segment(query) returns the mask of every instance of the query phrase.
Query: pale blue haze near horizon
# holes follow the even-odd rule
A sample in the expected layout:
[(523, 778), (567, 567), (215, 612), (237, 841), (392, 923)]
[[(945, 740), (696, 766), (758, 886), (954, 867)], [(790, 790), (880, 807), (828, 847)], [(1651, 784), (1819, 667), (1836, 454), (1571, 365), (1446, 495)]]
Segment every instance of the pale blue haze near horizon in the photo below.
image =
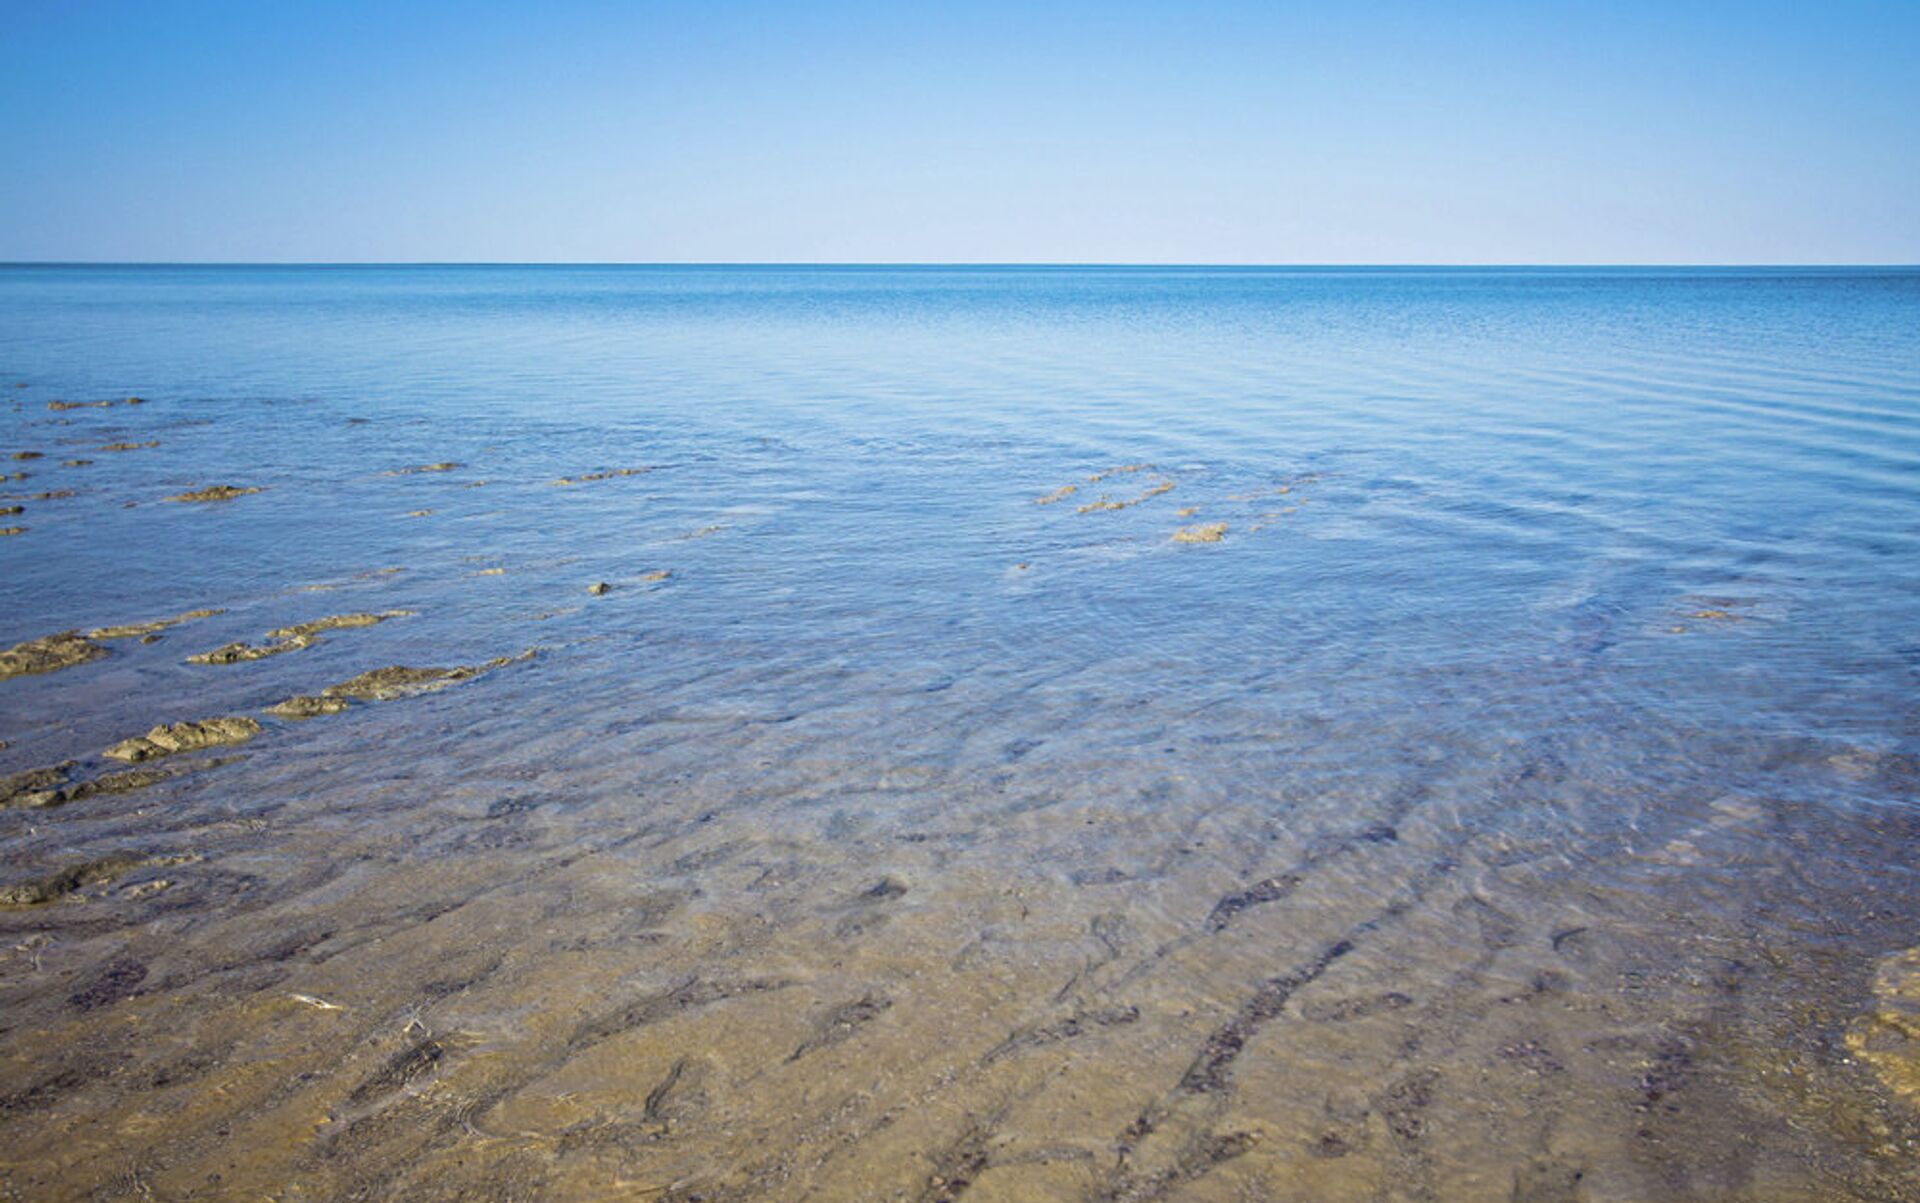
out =
[(1754, 4), (971, 4), (928, 9), (876, 4), (246, 5), (10, 2), (0, 17), (0, 260), (297, 261), (1411, 263), (1914, 263), (1920, 257), (1920, 75), (1911, 70), (1920, 10), (1916, 3)]

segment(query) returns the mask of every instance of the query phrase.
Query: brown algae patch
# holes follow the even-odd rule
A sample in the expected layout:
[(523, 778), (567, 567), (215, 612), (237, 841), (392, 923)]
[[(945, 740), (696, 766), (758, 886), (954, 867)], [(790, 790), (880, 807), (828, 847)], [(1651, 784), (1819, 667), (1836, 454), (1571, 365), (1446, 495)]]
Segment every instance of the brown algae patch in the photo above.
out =
[(1224, 522), (1214, 522), (1183, 527), (1177, 530), (1172, 537), (1173, 542), (1184, 543), (1220, 543), (1230, 526)]
[(1078, 486), (1074, 484), (1067, 484), (1043, 496), (1034, 499), (1034, 504), (1041, 505), (1053, 504), (1065, 499), (1078, 491)]
[(113, 759), (136, 762), (203, 748), (241, 744), (250, 740), (262, 729), (258, 721), (242, 716), (228, 716), (205, 720), (156, 725), (144, 736), (124, 740), (107, 749), (105, 755)]
[(0, 537), (8, 537), (21, 535), (27, 533), (30, 528), (18, 526), (4, 527), (0, 529)]
[(16, 676), (50, 672), (87, 662), (107, 655), (108, 651), (77, 631), (68, 631), (24, 642), (0, 654), (0, 681)]
[(1920, 1108), (1920, 946), (1889, 955), (1879, 962), (1873, 983), (1873, 1008), (1855, 1020), (1846, 1031), (1846, 1045), (1855, 1057), (1867, 1064), (1894, 1095), (1915, 1108)]
[(423, 509), (408, 512), (406, 516), (415, 518), (431, 516), (434, 511), (430, 509)]
[(258, 646), (241, 641), (228, 644), (214, 650), (188, 657), (188, 662), (196, 664), (229, 664), (253, 661), (313, 646), (324, 632), (373, 626), (392, 618), (411, 616), (414, 611), (394, 610), (377, 613), (354, 613), (331, 616), (269, 631), (267, 636), (276, 642)]
[(165, 499), (172, 502), (212, 502), (225, 501), (246, 495), (263, 492), (263, 487), (255, 486), (244, 487), (231, 485), (216, 485), (200, 489), (170, 496)]
[(11, 457), (13, 460), (22, 461), (32, 460), (43, 458), (44, 453), (38, 451), (24, 450), (13, 453)]
[(47, 408), (51, 411), (60, 412), (84, 408), (108, 408), (116, 403), (111, 400), (102, 400), (86, 402), (79, 402), (56, 400), (47, 402)]
[(151, 440), (143, 442), (119, 442), (103, 445), (97, 449), (104, 452), (120, 452), (143, 449), (148, 449), (160, 446), (159, 440)]
[(400, 476), (425, 473), (438, 473), (456, 470), (464, 466), (462, 463), (448, 461), (431, 464), (404, 467), (387, 471), (384, 475), (389, 476)]
[(216, 608), (190, 610), (174, 617), (141, 623), (110, 626), (95, 629), (87, 633), (88, 639), (103, 640), (130, 638), (143, 638), (181, 624), (218, 615), (226, 611)]

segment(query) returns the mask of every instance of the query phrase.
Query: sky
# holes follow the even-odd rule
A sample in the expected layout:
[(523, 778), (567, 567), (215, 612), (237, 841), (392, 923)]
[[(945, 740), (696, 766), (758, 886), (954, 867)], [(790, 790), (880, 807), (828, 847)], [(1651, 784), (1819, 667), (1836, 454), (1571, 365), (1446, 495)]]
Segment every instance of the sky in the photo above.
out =
[(0, 0), (0, 260), (328, 262), (1920, 263), (1920, 0), (1512, 2), (1077, 2), (1045, 3), (481, 2)]

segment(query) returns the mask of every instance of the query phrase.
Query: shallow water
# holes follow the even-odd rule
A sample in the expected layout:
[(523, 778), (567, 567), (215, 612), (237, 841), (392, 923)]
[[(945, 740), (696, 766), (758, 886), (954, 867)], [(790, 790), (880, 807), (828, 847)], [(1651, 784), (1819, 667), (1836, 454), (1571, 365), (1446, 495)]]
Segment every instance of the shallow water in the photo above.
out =
[[(185, 771), (140, 788), (0, 811), (0, 888), (69, 876), (51, 900), (0, 909), (0, 1198), (1079, 1200), (1920, 1200), (1920, 958), (1920, 633), (1920, 275), (1893, 271), (1223, 271), (1030, 269), (0, 268), (0, 454), (17, 535), (0, 539), (0, 644), (220, 608), (74, 667), (0, 681), (0, 776), (74, 760), (72, 782), (126, 768), (101, 753), (159, 723), (246, 714), (263, 725), (249, 742), (152, 760)], [(297, 721), (265, 709), (384, 666), (476, 666), (530, 653), (443, 688)], [(410, 612), (237, 664), (187, 658), (331, 614)], [(215, 483), (263, 489), (222, 503), (162, 500)], [(145, 405), (51, 410), (49, 405), (137, 395)]]

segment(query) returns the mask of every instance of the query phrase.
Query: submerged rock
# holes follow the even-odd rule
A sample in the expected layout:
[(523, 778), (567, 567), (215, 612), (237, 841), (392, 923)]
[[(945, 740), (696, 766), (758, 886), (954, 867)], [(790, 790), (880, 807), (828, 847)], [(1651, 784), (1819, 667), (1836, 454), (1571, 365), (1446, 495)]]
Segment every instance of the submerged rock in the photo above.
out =
[(83, 408), (105, 408), (116, 404), (111, 400), (103, 400), (88, 402), (76, 402), (55, 400), (48, 402), (47, 406), (49, 410), (58, 412)]
[(119, 452), (157, 447), (161, 444), (158, 439), (142, 442), (119, 442), (103, 445), (98, 450), (107, 452)]
[[(1086, 513), (1104, 511), (1119, 511), (1142, 503), (1172, 490), (1176, 487), (1177, 481), (1163, 477), (1136, 497), (1120, 501), (1114, 501), (1108, 496), (1104, 495), (1094, 502), (1078, 506), (1076, 513)], [(1137, 469), (1129, 468), (1124, 471), (1132, 471)]]
[(187, 664), (226, 665), (257, 660), (311, 646), (312, 640), (298, 640), (260, 646), (252, 645), (243, 641), (236, 641), (207, 652), (187, 656)]
[(383, 612), (360, 612), (329, 616), (268, 631), (268, 637), (276, 639), (292, 639), (309, 638), (329, 631), (373, 626), (393, 618), (412, 616), (417, 612), (409, 610), (392, 610)]
[(188, 622), (218, 615), (226, 611), (216, 608), (205, 608), (189, 611), (173, 617), (141, 623), (103, 627), (87, 632), (87, 638), (94, 639), (145, 638), (163, 630)]
[(445, 472), (462, 468), (462, 463), (448, 461), (424, 465), (409, 466), (387, 471), (384, 475), (391, 476), (399, 476), (412, 474)]
[(208, 720), (156, 725), (144, 736), (121, 741), (106, 750), (105, 755), (114, 759), (137, 762), (182, 752), (217, 746), (227, 746), (245, 743), (262, 729), (257, 720), (241, 716), (228, 716)]
[(302, 720), (325, 715), (337, 714), (347, 709), (350, 703), (344, 698), (309, 695), (297, 695), (268, 708), (267, 712), (280, 717)]
[(651, 471), (648, 467), (620, 469), (590, 473), (575, 477), (563, 477), (550, 482), (556, 486), (567, 486), (622, 477), (641, 475)]
[(588, 587), (587, 592), (591, 595), (597, 596), (606, 594), (610, 591), (611, 587), (607, 582), (602, 581), (594, 583)]
[(87, 885), (109, 882), (146, 863), (142, 858), (128, 855), (117, 855), (78, 863), (29, 880), (0, 885), (0, 905), (19, 906), (40, 905), (72, 893)]
[(37, 451), (19, 451), (12, 454), (11, 459), (18, 461), (23, 461), (43, 458), (44, 453)]
[(70, 760), (58, 765), (28, 770), (0, 778), (0, 810), (19, 808), (43, 807), (52, 804), (63, 786), (67, 785), (67, 776), (78, 762)]
[(1213, 522), (1179, 528), (1172, 537), (1173, 541), (1183, 543), (1216, 543), (1222, 540), (1229, 527), (1226, 522)]
[(188, 662), (198, 664), (230, 664), (257, 660), (313, 646), (322, 632), (371, 626), (396, 617), (410, 616), (414, 611), (395, 610), (381, 613), (356, 613), (331, 616), (270, 631), (267, 635), (278, 642), (257, 646), (241, 641), (233, 642), (211, 651), (188, 657)]
[(297, 695), (269, 708), (267, 712), (280, 717), (301, 720), (343, 712), (353, 701), (370, 702), (385, 701), (432, 692), (473, 679), (514, 662), (531, 658), (535, 653), (530, 650), (517, 656), (496, 658), (480, 664), (447, 668), (431, 667), (393, 666), (372, 670), (325, 689), (318, 695)]
[(21, 643), (0, 654), (0, 681), (16, 676), (49, 672), (94, 660), (108, 654), (107, 650), (76, 631), (68, 631)]
[(27, 533), (30, 528), (18, 526), (11, 526), (9, 527), (0, 528), (0, 537), (17, 536)]
[(71, 782), (66, 778), (78, 762), (73, 761), (0, 779), (0, 810), (16, 808), (51, 808), (99, 795), (112, 795), (144, 788), (178, 777), (230, 763), (240, 757), (224, 757), (165, 768), (135, 768), (106, 773), (91, 780)]
[(229, 485), (216, 485), (201, 489), (170, 496), (165, 499), (174, 502), (203, 502), (224, 501), (250, 494), (262, 492), (262, 487), (244, 487)]
[(371, 701), (386, 700), (432, 691), (473, 678), (531, 655), (525, 652), (521, 657), (501, 657), (478, 665), (449, 668), (394, 666), (373, 670), (326, 689), (322, 695), (332, 698), (349, 698)]
[(1915, 1108), (1920, 1108), (1920, 946), (1887, 956), (1880, 961), (1873, 983), (1873, 1008), (1854, 1021), (1846, 1033), (1846, 1044), (1855, 1057), (1866, 1063), (1893, 1094)]

